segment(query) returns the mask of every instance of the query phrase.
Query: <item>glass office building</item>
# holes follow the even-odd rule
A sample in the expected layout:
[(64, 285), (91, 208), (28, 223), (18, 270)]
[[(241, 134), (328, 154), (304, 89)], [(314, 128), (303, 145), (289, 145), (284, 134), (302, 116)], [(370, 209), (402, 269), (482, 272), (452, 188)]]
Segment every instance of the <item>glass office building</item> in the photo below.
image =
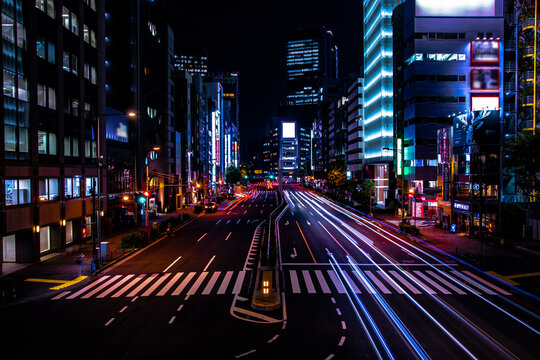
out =
[(393, 45), (392, 36), (392, 10), (403, 1), (399, 0), (364, 0), (363, 5), (364, 41), (364, 137), (364, 158), (367, 166), (366, 177), (374, 180), (377, 192), (377, 201), (382, 202), (388, 197), (388, 179), (391, 169), (390, 164), (393, 157), (393, 89), (392, 75), (393, 71), (392, 49)]

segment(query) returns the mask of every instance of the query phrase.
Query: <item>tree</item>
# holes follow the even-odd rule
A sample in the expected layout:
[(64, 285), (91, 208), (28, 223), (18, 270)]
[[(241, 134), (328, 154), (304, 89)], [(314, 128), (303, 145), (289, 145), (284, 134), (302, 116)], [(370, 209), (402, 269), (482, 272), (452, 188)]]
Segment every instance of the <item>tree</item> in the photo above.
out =
[(371, 199), (371, 195), (375, 187), (374, 183), (371, 181), (363, 181), (360, 186), (361, 190), (353, 192), (352, 197), (354, 201), (358, 202), (363, 211), (368, 211), (369, 209)]
[(527, 131), (517, 134), (515, 138), (506, 143), (503, 150), (504, 154), (504, 162), (505, 172), (514, 177), (515, 183), (520, 189), (525, 196), (532, 196), (536, 193), (540, 192), (540, 132)]
[(239, 183), (242, 179), (242, 172), (237, 167), (231, 166), (227, 169), (226, 173), (225, 178), (226, 183), (231, 184), (235, 184)]
[(341, 189), (345, 185), (347, 181), (346, 174), (346, 167), (345, 163), (342, 159), (338, 159), (330, 164), (328, 174), (327, 173), (328, 184), (333, 188), (337, 190)]

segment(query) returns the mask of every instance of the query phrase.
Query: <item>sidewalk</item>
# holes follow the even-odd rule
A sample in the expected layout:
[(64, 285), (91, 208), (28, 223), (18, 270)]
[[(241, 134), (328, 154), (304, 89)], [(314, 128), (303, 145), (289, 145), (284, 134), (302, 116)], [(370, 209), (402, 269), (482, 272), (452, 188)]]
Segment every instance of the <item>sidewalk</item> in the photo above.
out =
[[(62, 252), (54, 253), (43, 256), (39, 262), (30, 264), (2, 263), (2, 274), (0, 274), (0, 302), (6, 302), (6, 296), (11, 302), (14, 295), (19, 299), (24, 296), (25, 300), (31, 300), (44, 293), (46, 297), (50, 292), (50, 288), (68, 282), (73, 283), (83, 281), (91, 275), (92, 251), (92, 239), (87, 239), (82, 243), (70, 246)], [(126, 256), (138, 249), (122, 249), (122, 238), (136, 230), (135, 227), (133, 230), (109, 235), (100, 239), (109, 243), (108, 261), (103, 263), (96, 273)], [(194, 204), (169, 214), (161, 214), (155, 219), (149, 221), (150, 229), (154, 223), (162, 223), (174, 217), (184, 214), (190, 215), (190, 219), (194, 217)], [(81, 268), (76, 262), (77, 258), (83, 253), (85, 257)], [(144, 229), (144, 225), (139, 225), (138, 229)], [(34, 279), (32, 282), (27, 279)]]

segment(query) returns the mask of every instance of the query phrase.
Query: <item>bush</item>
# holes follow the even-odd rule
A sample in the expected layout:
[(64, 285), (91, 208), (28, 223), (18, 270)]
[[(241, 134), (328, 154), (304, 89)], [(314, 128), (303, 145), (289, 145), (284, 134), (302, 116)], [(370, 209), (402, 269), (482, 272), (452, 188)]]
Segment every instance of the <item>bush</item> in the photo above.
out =
[(141, 248), (147, 245), (147, 241), (145, 232), (140, 231), (138, 231), (127, 235), (122, 238), (122, 243), (121, 243), (123, 248)]
[(202, 212), (204, 209), (202, 205), (195, 205), (194, 210), (195, 214), (199, 214), (202, 213)]
[(404, 232), (413, 236), (417, 236), (421, 235), (420, 231), (419, 230), (415, 225), (412, 225), (407, 221), (400, 224), (399, 229)]

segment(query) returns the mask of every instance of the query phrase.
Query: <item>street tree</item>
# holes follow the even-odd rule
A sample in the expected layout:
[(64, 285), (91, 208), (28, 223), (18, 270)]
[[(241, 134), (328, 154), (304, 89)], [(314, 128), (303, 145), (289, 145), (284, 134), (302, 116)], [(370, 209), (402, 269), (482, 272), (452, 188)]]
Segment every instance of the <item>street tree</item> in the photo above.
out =
[(540, 192), (540, 132), (527, 131), (518, 134), (511, 140), (506, 143), (503, 149), (504, 157), (504, 167), (507, 174), (514, 177), (515, 183), (519, 188), (524, 196), (530, 197), (535, 202)]
[(346, 175), (346, 167), (345, 163), (342, 159), (338, 159), (330, 164), (329, 169), (327, 176), (329, 186), (337, 191), (339, 191), (342, 187), (346, 185), (347, 180)]
[(226, 172), (225, 179), (226, 183), (233, 185), (238, 183), (243, 180), (242, 179), (242, 174), (241, 170), (236, 167), (232, 166), (228, 167)]

